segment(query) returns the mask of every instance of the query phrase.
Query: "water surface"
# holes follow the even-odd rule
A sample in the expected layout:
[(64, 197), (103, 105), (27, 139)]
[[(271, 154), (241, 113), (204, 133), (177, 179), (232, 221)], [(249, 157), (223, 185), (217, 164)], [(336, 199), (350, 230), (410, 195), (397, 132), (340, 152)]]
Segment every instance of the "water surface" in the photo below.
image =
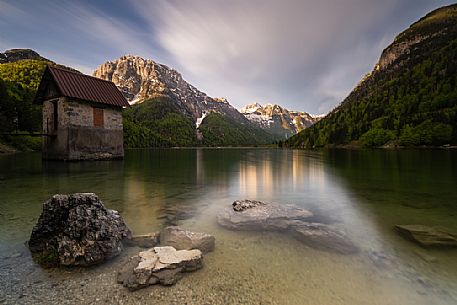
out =
[[(40, 154), (32, 153), (0, 156), (0, 272), (2, 277), (17, 277), (24, 287), (33, 287), (33, 283), (22, 283), (19, 266), (29, 264), (35, 273), (43, 277), (39, 282), (62, 281), (59, 271), (49, 274), (33, 264), (23, 245), (40, 213), (42, 202), (55, 193), (96, 192), (107, 207), (118, 210), (134, 233), (148, 233), (169, 224), (177, 224), (193, 230), (211, 233), (216, 237), (216, 251), (205, 256), (205, 268), (187, 276), (172, 289), (188, 289), (196, 297), (186, 301), (191, 304), (210, 303), (216, 299), (221, 303), (292, 304), (457, 304), (457, 250), (427, 250), (401, 238), (392, 230), (395, 224), (441, 225), (457, 232), (457, 150), (333, 150), (311, 151), (262, 149), (162, 149), (158, 150), (129, 150), (124, 161), (80, 162), (76, 163), (42, 162)], [(243, 198), (296, 204), (327, 216), (331, 222), (346, 232), (361, 250), (359, 254), (346, 256), (311, 249), (282, 234), (255, 232), (232, 232), (219, 227), (216, 222), (216, 215), (235, 200)], [(0, 302), (41, 301), (46, 295), (21, 296), (0, 287)], [(128, 302), (131, 295), (119, 287), (105, 301), (116, 302), (112, 297), (125, 297)], [(107, 274), (105, 281), (116, 288), (115, 279), (104, 269), (90, 271), (99, 276)], [(85, 271), (79, 273), (66, 270), (65, 280), (83, 276)], [(164, 288), (150, 287), (135, 295), (153, 294)], [(57, 299), (71, 290), (64, 284), (56, 294)], [(93, 292), (84, 288), (80, 293), (90, 297)], [(118, 269), (116, 262), (105, 268)], [(104, 301), (94, 295), (92, 300)]]

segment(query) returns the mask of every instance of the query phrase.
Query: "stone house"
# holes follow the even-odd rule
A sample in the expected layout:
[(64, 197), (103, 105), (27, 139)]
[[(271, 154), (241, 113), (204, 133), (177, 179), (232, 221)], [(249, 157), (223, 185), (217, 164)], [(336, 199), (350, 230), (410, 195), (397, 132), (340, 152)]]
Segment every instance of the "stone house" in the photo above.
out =
[(52, 66), (47, 66), (43, 75), (33, 103), (43, 104), (43, 132), (45, 136), (43, 142), (43, 159), (66, 160), (91, 160), (124, 158), (123, 139), (122, 109), (130, 105), (117, 88), (114, 83), (76, 72)]

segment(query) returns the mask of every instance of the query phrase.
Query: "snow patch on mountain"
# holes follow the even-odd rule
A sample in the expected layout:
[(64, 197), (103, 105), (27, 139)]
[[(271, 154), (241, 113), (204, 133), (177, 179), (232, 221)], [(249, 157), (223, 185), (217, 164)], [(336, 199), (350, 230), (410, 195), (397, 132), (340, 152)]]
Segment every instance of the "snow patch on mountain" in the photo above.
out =
[(208, 114), (207, 112), (202, 112), (202, 116), (196, 119), (196, 128), (198, 129), (201, 124), (203, 120)]

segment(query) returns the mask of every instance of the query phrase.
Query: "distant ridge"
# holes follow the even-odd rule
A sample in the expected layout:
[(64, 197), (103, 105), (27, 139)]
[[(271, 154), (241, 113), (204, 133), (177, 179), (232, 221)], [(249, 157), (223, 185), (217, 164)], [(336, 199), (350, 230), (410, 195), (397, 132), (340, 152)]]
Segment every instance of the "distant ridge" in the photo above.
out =
[(261, 128), (275, 135), (280, 139), (284, 139), (313, 125), (320, 119), (320, 116), (313, 116), (305, 112), (293, 111), (288, 110), (277, 104), (266, 104), (263, 106), (259, 103), (253, 103), (247, 105), (240, 109), (240, 112), (249, 120)]

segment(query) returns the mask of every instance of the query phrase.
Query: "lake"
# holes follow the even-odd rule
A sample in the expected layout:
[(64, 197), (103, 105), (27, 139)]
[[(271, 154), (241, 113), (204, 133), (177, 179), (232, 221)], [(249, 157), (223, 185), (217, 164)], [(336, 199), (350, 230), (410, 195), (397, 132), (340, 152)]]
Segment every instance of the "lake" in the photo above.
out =
[[(457, 151), (441, 149), (395, 150), (286, 150), (260, 149), (174, 149), (128, 150), (123, 161), (80, 162), (75, 163), (43, 162), (39, 153), (0, 155), (0, 303), (11, 304), (82, 304), (93, 303), (116, 304), (345, 304), (457, 304), (457, 249), (424, 249), (398, 235), (393, 229), (396, 224), (440, 225), (457, 232)], [(186, 275), (173, 287), (152, 286), (135, 292), (129, 292), (114, 281), (119, 264), (139, 250), (128, 248), (120, 257), (98, 267), (45, 270), (33, 263), (24, 245), (41, 211), (42, 203), (55, 193), (70, 193), (95, 191), (107, 207), (119, 211), (134, 234), (152, 232), (170, 224), (176, 224), (188, 229), (213, 234), (216, 238), (216, 250), (204, 256), (204, 269)], [(357, 254), (347, 255), (325, 252), (307, 247), (291, 237), (279, 233), (230, 231), (218, 226), (215, 216), (235, 200), (244, 198), (273, 202), (294, 204), (327, 216), (338, 227), (345, 231), (361, 251)]]

